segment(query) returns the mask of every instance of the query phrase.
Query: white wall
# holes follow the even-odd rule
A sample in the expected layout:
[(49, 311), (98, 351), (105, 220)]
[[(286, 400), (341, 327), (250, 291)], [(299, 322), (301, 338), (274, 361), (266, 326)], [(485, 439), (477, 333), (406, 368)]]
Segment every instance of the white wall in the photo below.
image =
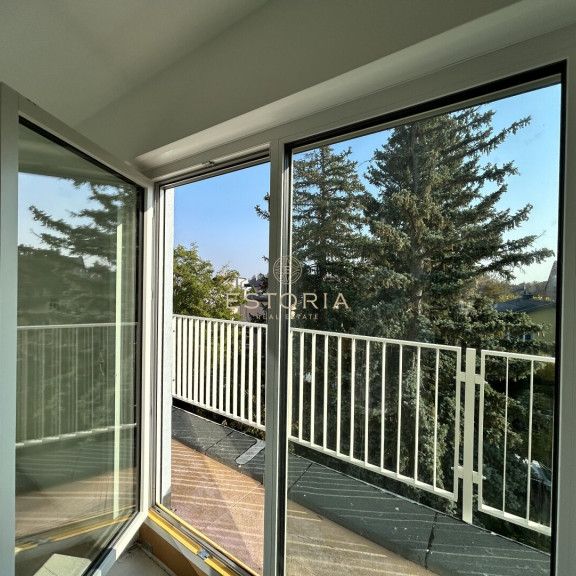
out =
[(145, 152), (206, 129), (373, 61), (390, 55), (504, 7), (516, 4), (516, 0), (313, 0), (271, 0), (261, 8), (219, 36), (136, 89), (117, 100), (77, 127), (89, 137), (124, 159), (131, 159)]

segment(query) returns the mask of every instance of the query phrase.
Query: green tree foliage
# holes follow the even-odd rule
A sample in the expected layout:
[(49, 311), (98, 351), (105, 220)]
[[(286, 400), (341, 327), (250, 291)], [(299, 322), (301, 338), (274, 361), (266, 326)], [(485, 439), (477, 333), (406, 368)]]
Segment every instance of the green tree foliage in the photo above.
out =
[(479, 347), (497, 346), (520, 351), (532, 347), (522, 337), (534, 327), (524, 314), (499, 314), (494, 311), (493, 300), (478, 290), (478, 282), (488, 275), (510, 281), (517, 268), (540, 262), (552, 255), (551, 250), (534, 248), (535, 236), (529, 235), (511, 238), (508, 233), (519, 228), (529, 217), (532, 207), (529, 203), (516, 211), (500, 208), (499, 203), (507, 189), (507, 180), (518, 172), (512, 161), (500, 165), (484, 161), (484, 157), (529, 123), (529, 118), (522, 119), (499, 131), (495, 131), (492, 124), (494, 111), (473, 107), (449, 114), (444, 114), (395, 128), (386, 143), (376, 151), (367, 173), (368, 180), (379, 192), (368, 200), (366, 213), (372, 236), (371, 241), (370, 318), (382, 335), (401, 336), (407, 339)]
[(226, 267), (215, 272), (211, 263), (199, 256), (197, 246), (192, 244), (189, 249), (179, 244), (174, 250), (173, 295), (173, 306), (175, 314), (223, 319), (238, 319), (238, 315), (232, 306), (233, 302), (238, 305), (244, 301), (244, 292), (238, 285), (239, 273)]
[[(86, 207), (76, 212), (72, 211), (64, 218), (55, 218), (46, 211), (34, 206), (28, 208), (41, 229), (37, 235), (42, 247), (19, 246), (19, 279), (20, 285), (19, 324), (40, 324), (114, 322), (116, 313), (116, 282), (122, 282), (123, 316), (126, 321), (133, 321), (136, 284), (137, 257), (137, 196), (131, 186), (115, 186), (113, 190), (106, 186), (79, 181), (74, 183), (80, 189), (89, 186)], [(118, 255), (121, 259), (120, 275), (117, 274)]]
[(488, 274), (477, 279), (476, 284), (478, 292), (494, 302), (504, 302), (515, 298), (516, 296), (511, 285), (507, 282), (492, 275)]
[[(350, 330), (354, 325), (353, 309), (364, 298), (357, 279), (365, 273), (363, 255), (365, 244), (363, 207), (367, 193), (358, 175), (357, 162), (350, 159), (351, 148), (337, 153), (331, 146), (323, 146), (305, 154), (294, 162), (292, 223), (293, 221), (293, 254), (303, 265), (303, 273), (297, 286), (291, 289), (295, 292), (316, 294), (318, 298), (318, 318), (314, 322), (315, 327), (321, 324), (324, 330)], [(348, 305), (332, 308), (340, 292)], [(323, 308), (323, 297), (325, 293), (328, 309)], [(307, 311), (317, 313), (313, 307), (308, 307)]]

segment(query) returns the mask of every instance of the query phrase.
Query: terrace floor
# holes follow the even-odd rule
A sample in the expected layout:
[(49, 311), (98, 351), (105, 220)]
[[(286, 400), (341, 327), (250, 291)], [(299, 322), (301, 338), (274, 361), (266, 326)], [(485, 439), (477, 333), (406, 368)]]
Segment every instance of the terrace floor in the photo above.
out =
[[(335, 569), (353, 570), (355, 575), (419, 576), (429, 574), (452, 576), (488, 575), (493, 576), (545, 576), (549, 574), (549, 555), (471, 525), (301, 457), (289, 455), (287, 551), (289, 576), (332, 576)], [(172, 477), (171, 510), (258, 573), (262, 573), (262, 564), (264, 443), (248, 435), (176, 407), (173, 411)]]
[[(228, 552), (256, 571), (262, 574), (263, 542), (263, 517), (264, 489), (261, 483), (190, 448), (177, 440), (173, 440), (172, 449), (172, 510), (217, 543)], [(288, 574), (295, 576), (332, 576), (335, 566), (354, 566), (355, 574), (410, 576), (430, 575), (431, 572), (399, 556), (294, 502), (289, 501), (288, 518)]]

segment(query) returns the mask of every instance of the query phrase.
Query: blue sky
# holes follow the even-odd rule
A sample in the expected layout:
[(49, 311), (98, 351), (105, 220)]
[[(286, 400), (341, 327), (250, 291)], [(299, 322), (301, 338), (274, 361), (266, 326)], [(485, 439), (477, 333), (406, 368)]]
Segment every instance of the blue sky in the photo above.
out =
[[(180, 187), (176, 191), (175, 242), (186, 245), (195, 242), (202, 257), (211, 260), (217, 268), (227, 265), (237, 270), (245, 277), (267, 270), (267, 263), (261, 258), (268, 252), (268, 224), (256, 215), (254, 206), (262, 203), (262, 199), (269, 189), (269, 165), (265, 164)], [(533, 234), (539, 236), (535, 246), (550, 248), (556, 252), (558, 217), (558, 167), (560, 136), (560, 86), (553, 86), (493, 102), (488, 106), (496, 111), (493, 122), (495, 129), (500, 129), (525, 116), (533, 117), (530, 125), (508, 139), (493, 153), (486, 157), (485, 161), (501, 163), (513, 159), (520, 174), (509, 179), (507, 192), (501, 202), (501, 207), (516, 210), (530, 202), (534, 207), (528, 220), (520, 229), (511, 233), (511, 237)], [(389, 131), (384, 131), (335, 144), (336, 150), (352, 146), (352, 158), (361, 165), (360, 171), (367, 166), (374, 150), (388, 139)], [(516, 272), (517, 282), (547, 279), (554, 257), (542, 263)]]
[(256, 204), (266, 206), (263, 199), (269, 190), (269, 164), (267, 163), (175, 188), (175, 243), (187, 246), (196, 242), (201, 257), (210, 260), (217, 270), (226, 265), (238, 271), (243, 276), (248, 278), (255, 274), (267, 272), (267, 262), (263, 259), (268, 253), (268, 222), (257, 216), (255, 209)]

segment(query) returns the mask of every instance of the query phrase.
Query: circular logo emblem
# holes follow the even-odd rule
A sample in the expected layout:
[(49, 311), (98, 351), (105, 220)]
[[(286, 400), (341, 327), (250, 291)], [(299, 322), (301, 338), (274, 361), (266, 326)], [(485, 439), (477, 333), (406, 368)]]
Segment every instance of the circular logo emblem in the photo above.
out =
[(273, 272), (274, 276), (279, 282), (286, 283), (290, 282), (294, 283), (298, 281), (302, 274), (302, 265), (299, 260), (293, 257), (281, 257), (273, 264)]

